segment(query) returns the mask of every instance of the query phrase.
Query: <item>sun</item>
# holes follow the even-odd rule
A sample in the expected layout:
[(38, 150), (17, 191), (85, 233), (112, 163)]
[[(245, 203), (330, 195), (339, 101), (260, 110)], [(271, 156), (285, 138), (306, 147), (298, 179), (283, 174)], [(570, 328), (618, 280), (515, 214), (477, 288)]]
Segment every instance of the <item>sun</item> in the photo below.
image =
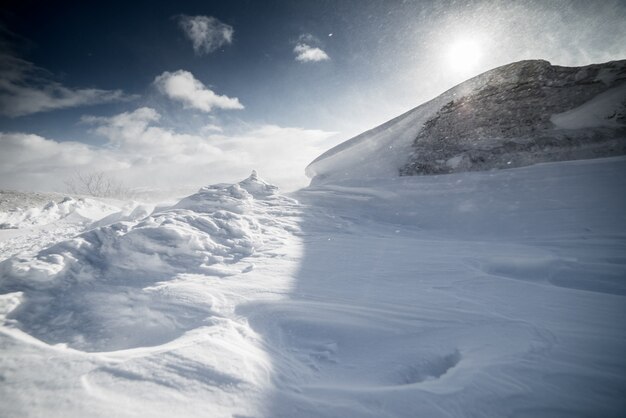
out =
[(451, 43), (447, 50), (447, 63), (455, 72), (464, 73), (470, 72), (477, 67), (482, 57), (482, 49), (480, 44), (476, 39), (468, 38), (464, 38)]

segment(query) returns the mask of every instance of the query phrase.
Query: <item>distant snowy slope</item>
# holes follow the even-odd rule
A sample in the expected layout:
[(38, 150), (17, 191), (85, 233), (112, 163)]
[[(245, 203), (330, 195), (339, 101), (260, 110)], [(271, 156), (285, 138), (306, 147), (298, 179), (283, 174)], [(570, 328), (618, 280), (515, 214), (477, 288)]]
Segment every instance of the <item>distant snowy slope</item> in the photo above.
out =
[(581, 67), (558, 67), (544, 61), (522, 61), (494, 69), (464, 82), (434, 99), (382, 125), (345, 142), (326, 152), (311, 163), (306, 170), (313, 184), (331, 183), (353, 178), (380, 178), (401, 175), (432, 174), (516, 167), (542, 162), (621, 155), (626, 153), (626, 90), (626, 60)]

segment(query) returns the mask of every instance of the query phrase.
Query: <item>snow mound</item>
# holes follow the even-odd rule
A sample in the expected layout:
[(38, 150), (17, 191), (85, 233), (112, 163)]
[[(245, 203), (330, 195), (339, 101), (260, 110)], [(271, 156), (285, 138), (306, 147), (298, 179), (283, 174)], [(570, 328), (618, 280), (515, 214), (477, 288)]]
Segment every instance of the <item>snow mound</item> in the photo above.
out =
[(271, 205), (288, 199), (276, 194), (277, 188), (260, 179), (254, 174), (238, 184), (205, 187), (171, 207), (159, 209), (144, 218), (132, 221), (122, 221), (99, 227), (45, 249), (32, 258), (11, 258), (0, 264), (0, 293), (23, 292), (25, 300), (10, 317), (26, 332), (49, 343), (62, 343), (86, 351), (100, 351), (159, 344), (174, 338), (202, 322), (209, 314), (208, 308), (187, 308), (184, 302), (150, 288), (158, 282), (171, 280), (181, 273), (222, 277), (239, 273), (251, 267), (236, 266), (239, 261), (251, 255), (264, 244), (262, 219), (253, 214), (259, 205)]
[(554, 66), (547, 61), (536, 60), (518, 62), (491, 70), (456, 86), (434, 99), (384, 124), (347, 141), (324, 153), (305, 169), (313, 184), (335, 183), (350, 179), (395, 177), (399, 175), (438, 174), (517, 167), (542, 162), (594, 158), (626, 154), (626, 123), (624, 117), (626, 70), (626, 61), (618, 61), (581, 67), (566, 67)]
[(153, 205), (109, 199), (96, 198), (66, 197), (57, 194), (47, 193), (46, 194), (8, 191), (0, 191), (0, 261), (19, 254), (23, 256), (35, 254), (44, 248), (49, 247), (55, 243), (69, 239), (87, 230), (121, 221), (130, 221), (145, 217), (154, 209)]
[(260, 199), (269, 198), (276, 194), (279, 189), (275, 186), (270, 184), (259, 178), (255, 170), (250, 177), (234, 185), (215, 185), (202, 188), (195, 194), (183, 199), (172, 208), (187, 209), (198, 212), (205, 213), (211, 212), (217, 208), (225, 209), (237, 213), (243, 213), (250, 207), (250, 203), (256, 198)]
[(16, 207), (4, 212), (0, 212), (0, 229), (18, 229), (44, 225), (57, 221), (61, 219), (70, 218), (74, 221), (98, 219), (102, 214), (116, 210), (114, 207), (98, 200), (86, 198), (80, 198), (64, 197), (60, 202), (50, 201), (44, 205), (39, 207), (24, 208)]

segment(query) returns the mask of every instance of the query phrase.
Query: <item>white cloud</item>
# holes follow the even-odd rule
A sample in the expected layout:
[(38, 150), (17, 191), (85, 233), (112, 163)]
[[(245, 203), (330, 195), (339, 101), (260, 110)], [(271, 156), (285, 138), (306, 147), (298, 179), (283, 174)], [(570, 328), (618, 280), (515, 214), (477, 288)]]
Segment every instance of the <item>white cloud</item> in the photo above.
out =
[(223, 132), (223, 130), (220, 126), (213, 124), (205, 124), (201, 129), (201, 131), (205, 133), (210, 132)]
[(244, 107), (237, 98), (232, 98), (225, 96), (218, 95), (194, 77), (192, 73), (183, 70), (179, 70), (172, 73), (166, 71), (155, 78), (154, 83), (159, 91), (171, 99), (182, 103), (185, 108), (194, 108), (206, 112), (210, 112), (213, 107), (225, 109), (243, 109)]
[(48, 74), (42, 69), (27, 61), (5, 54), (0, 54), (0, 114), (11, 117), (15, 117), (59, 109), (117, 101), (128, 100), (135, 97), (124, 94), (121, 90), (107, 90), (91, 88), (83, 89), (70, 88), (49, 79)]
[(297, 44), (295, 46), (293, 51), (296, 56), (295, 59), (300, 62), (317, 62), (331, 59), (326, 52), (320, 48), (322, 42), (312, 34), (306, 33), (299, 36)]
[(147, 107), (143, 107), (131, 112), (125, 112), (112, 117), (103, 117), (85, 116), (80, 120), (84, 123), (95, 125), (94, 132), (108, 139), (111, 145), (123, 148), (132, 148), (134, 143), (142, 143), (142, 138), (151, 122), (155, 122), (159, 120), (161, 116), (156, 110)]
[(144, 107), (131, 112), (126, 112), (108, 118), (98, 117), (84, 117), (83, 122), (93, 125), (93, 130), (107, 139), (107, 145), (97, 148), (74, 142), (61, 142), (39, 136), (19, 133), (0, 133), (0, 188), (35, 190), (64, 190), (64, 181), (76, 172), (105, 171), (112, 177), (124, 182), (126, 186), (184, 190), (212, 183), (237, 181), (246, 177), (252, 169), (258, 170), (261, 176), (287, 190), (304, 186), (309, 182), (304, 173), (306, 165), (325, 150), (336, 144), (334, 133), (325, 131), (264, 125), (246, 129), (240, 134), (209, 133), (192, 135), (179, 132), (159, 125), (160, 115), (153, 109)]
[(180, 15), (178, 21), (180, 26), (192, 43), (195, 53), (199, 55), (208, 54), (218, 49), (224, 45), (232, 43), (234, 31), (233, 27), (224, 23), (213, 17), (209, 16), (194, 16)]
[(47, 139), (37, 135), (18, 133), (0, 133), (0, 188), (30, 190), (55, 190), (62, 191), (64, 186), (63, 180), (71, 178), (77, 170), (91, 171), (114, 170), (126, 169), (127, 165), (122, 161), (117, 160), (115, 155), (108, 150), (93, 148), (81, 143), (73, 142), (59, 142)]
[(330, 59), (326, 52), (321, 49), (317, 47), (313, 47), (305, 43), (298, 43), (294, 48), (294, 52), (296, 55), (295, 60), (302, 62), (317, 62), (326, 60)]
[(82, 120), (95, 126), (94, 132), (108, 139), (110, 147), (115, 148), (121, 154), (129, 154), (123, 157), (128, 161), (147, 163), (162, 160), (172, 162), (188, 162), (195, 159), (197, 155), (201, 155), (205, 158), (221, 157), (222, 152), (203, 137), (199, 136), (180, 133), (154, 125), (160, 120), (160, 114), (152, 108), (143, 107), (131, 112), (125, 112), (109, 118), (99, 117), (84, 117)]

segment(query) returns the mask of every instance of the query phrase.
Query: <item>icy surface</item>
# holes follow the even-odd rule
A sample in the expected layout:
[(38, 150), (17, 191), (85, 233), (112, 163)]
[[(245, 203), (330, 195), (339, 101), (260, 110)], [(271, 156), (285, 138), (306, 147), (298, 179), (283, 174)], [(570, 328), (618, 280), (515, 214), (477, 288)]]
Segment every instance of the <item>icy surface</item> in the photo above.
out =
[(255, 174), (238, 184), (209, 186), (175, 204), (99, 226), (33, 254), (10, 258), (0, 263), (0, 415), (6, 417), (38, 416), (55, 417), (160, 417), (183, 416), (220, 417), (488, 417), (621, 416), (626, 408), (626, 331), (622, 320), (626, 314), (626, 157), (538, 165), (504, 171), (352, 181), (311, 187), (286, 198)]

